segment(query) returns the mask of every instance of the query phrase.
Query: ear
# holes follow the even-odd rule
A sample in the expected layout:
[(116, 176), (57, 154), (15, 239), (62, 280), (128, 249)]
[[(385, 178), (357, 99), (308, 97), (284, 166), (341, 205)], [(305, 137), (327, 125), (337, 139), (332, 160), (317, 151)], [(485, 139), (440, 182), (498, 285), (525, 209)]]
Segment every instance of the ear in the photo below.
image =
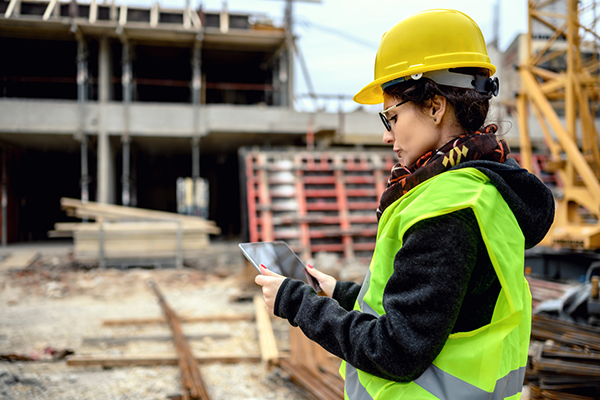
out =
[(428, 111), (428, 116), (431, 117), (435, 125), (439, 125), (448, 109), (448, 103), (446, 98), (440, 95), (436, 95), (432, 98), (430, 107)]

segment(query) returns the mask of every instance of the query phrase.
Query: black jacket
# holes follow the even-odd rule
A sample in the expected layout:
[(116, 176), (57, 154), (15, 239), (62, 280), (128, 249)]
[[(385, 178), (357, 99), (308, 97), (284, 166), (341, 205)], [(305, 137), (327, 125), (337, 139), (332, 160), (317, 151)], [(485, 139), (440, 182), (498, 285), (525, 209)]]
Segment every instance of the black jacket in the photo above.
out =
[[(378, 318), (372, 315), (352, 310), (361, 287), (353, 282), (338, 282), (332, 299), (318, 296), (311, 287), (301, 281), (286, 279), (278, 291), (274, 310), (276, 315), (287, 319), (294, 326), (299, 326), (307, 336), (333, 354), (345, 360), (358, 369), (386, 379), (402, 382), (411, 381), (419, 377), (438, 355), (451, 333), (474, 330), (490, 322), (499, 291), (500, 285), (489, 258), (472, 210), (466, 209), (415, 223), (405, 234), (402, 247), (395, 256), (394, 271), (384, 290), (383, 301), (386, 314)], [(503, 164), (489, 161), (471, 161), (460, 164), (453, 169), (473, 167), (488, 175), (513, 212), (525, 237), (526, 248), (532, 247), (541, 241), (551, 226), (554, 216), (554, 200), (552, 194), (537, 177), (520, 168), (512, 158)]]

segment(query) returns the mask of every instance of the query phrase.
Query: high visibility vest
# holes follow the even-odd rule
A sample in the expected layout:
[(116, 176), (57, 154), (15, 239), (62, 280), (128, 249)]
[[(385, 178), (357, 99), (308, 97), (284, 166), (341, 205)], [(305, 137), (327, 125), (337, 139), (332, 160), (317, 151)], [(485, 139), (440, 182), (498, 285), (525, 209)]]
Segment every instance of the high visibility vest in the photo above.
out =
[(408, 383), (395, 382), (372, 375), (343, 362), (339, 371), (345, 380), (345, 400), (421, 399), (494, 400), (520, 398), (525, 373), (531, 326), (531, 295), (524, 274), (524, 237), (513, 213), (486, 175), (471, 167), (445, 172), (420, 184), (386, 209), (379, 222), (376, 246), (367, 276), (353, 309), (380, 317), (386, 313), (382, 303), (384, 289), (393, 272), (394, 258), (401, 246), (404, 233), (418, 221), (450, 213), (461, 209), (472, 208), (490, 259), (501, 285), (501, 289), (489, 324), (473, 331), (452, 333), (438, 356), (420, 377)]

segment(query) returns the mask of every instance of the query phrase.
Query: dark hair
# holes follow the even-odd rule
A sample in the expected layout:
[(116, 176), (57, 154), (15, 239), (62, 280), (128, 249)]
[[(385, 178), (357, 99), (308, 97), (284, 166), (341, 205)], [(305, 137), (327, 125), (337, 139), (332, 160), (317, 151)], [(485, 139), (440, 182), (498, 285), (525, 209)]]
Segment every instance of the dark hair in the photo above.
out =
[[(404, 101), (409, 100), (417, 107), (422, 110), (430, 106), (431, 102), (435, 95), (439, 95), (446, 98), (449, 104), (453, 107), (457, 121), (466, 133), (474, 132), (483, 128), (489, 109), (489, 103), (492, 96), (488, 94), (484, 94), (479, 92), (474, 89), (470, 89), (439, 85), (435, 82), (427, 78), (423, 78), (418, 80), (409, 80), (389, 87), (384, 90), (384, 95)], [(466, 71), (462, 68), (459, 72), (482, 75), (480, 71)]]

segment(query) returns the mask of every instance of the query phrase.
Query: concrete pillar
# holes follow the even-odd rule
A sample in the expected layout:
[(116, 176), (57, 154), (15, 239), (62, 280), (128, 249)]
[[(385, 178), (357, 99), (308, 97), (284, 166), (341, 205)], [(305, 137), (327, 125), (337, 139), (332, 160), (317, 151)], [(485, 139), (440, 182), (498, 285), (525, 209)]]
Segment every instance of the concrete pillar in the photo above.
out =
[(290, 83), (288, 72), (289, 68), (288, 67), (291, 51), (285, 50), (281, 54), (279, 61), (278, 75), (280, 91), (279, 97), (280, 101), (280, 105), (286, 107), (292, 107), (293, 101), (292, 94), (289, 89), (290, 88), (289, 81)]
[(200, 40), (196, 40), (194, 45), (191, 62), (192, 66), (192, 104), (197, 105), (201, 104), (201, 88), (202, 84), (201, 67), (201, 57), (202, 43)]
[(108, 131), (106, 126), (107, 112), (106, 108), (107, 104), (110, 99), (110, 64), (110, 45), (107, 37), (100, 37), (99, 50), (98, 104), (99, 113), (98, 124), (98, 147), (97, 151), (98, 155), (97, 174), (97, 202), (102, 203), (110, 203), (111, 181), (112, 172), (114, 169), (111, 165), (111, 151)]
[[(77, 139), (80, 140), (81, 152), (81, 201), (86, 204), (89, 200), (89, 185), (90, 179), (88, 175), (88, 146), (86, 133), (84, 131), (85, 108), (84, 107), (85, 103), (88, 99), (88, 55), (87, 44), (78, 30), (77, 65), (78, 108), (79, 122)], [(83, 222), (87, 222), (87, 218), (82, 218)]]

